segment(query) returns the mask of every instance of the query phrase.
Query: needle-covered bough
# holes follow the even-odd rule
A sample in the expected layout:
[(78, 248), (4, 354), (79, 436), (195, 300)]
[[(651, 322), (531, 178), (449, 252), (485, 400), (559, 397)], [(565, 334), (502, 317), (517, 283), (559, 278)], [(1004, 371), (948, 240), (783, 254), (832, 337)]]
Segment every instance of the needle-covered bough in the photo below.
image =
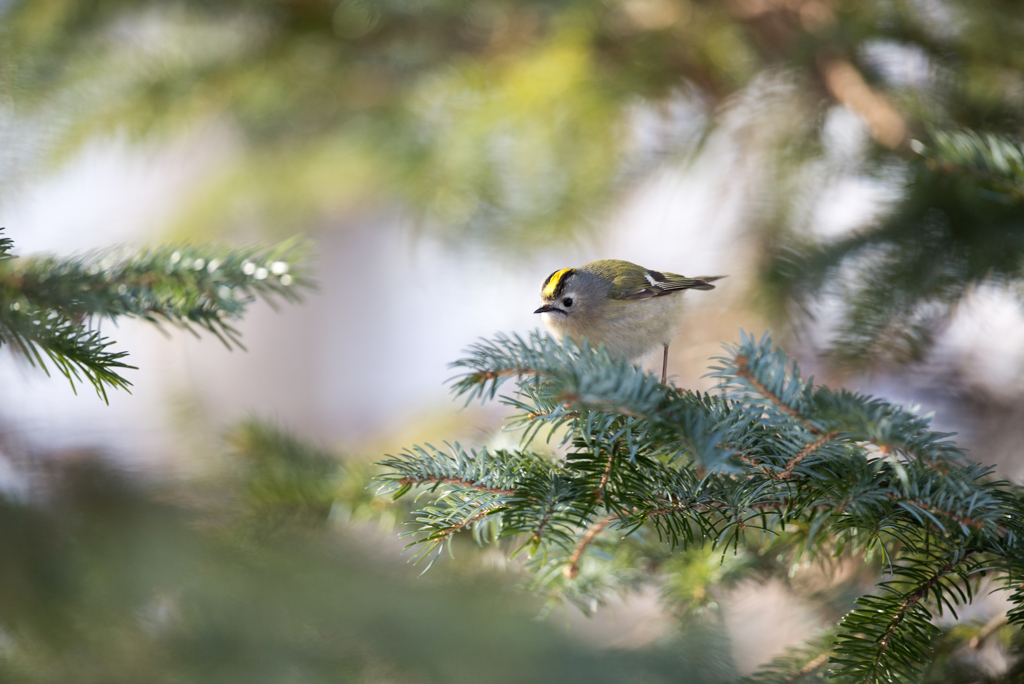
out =
[(213, 334), (229, 347), (242, 346), (239, 333), (234, 326), (256, 299), (298, 301), (300, 290), (312, 285), (301, 262), (307, 247), (293, 240), (274, 246), (233, 247), (200, 245), (165, 246), (138, 250), (116, 249), (69, 257), (15, 257), (12, 239), (0, 236), (0, 347), (7, 346), (47, 372), (50, 363), (75, 386), (76, 381), (87, 381), (105, 401), (107, 388), (127, 389), (131, 384), (121, 373), (134, 367), (125, 363), (126, 352), (112, 350), (113, 341), (99, 330), (102, 322), (134, 317), (160, 326), (167, 324), (197, 334), (201, 329)]
[[(819, 648), (760, 672), (761, 681), (784, 681), (800, 669), (858, 682), (914, 681), (928, 659), (935, 628), (932, 615), (971, 601), (980, 587), (1009, 589), (1011, 623), (1024, 622), (1024, 553), (1021, 546), (1024, 517), (1020, 488), (996, 479), (990, 469), (969, 461), (948, 435), (931, 431), (929, 418), (871, 396), (813, 385), (767, 336), (759, 340), (745, 335), (710, 369), (721, 389), (713, 394), (677, 390), (641, 369), (598, 350), (535, 334), (527, 338), (500, 336), (477, 344), (454, 366), (465, 373), (454, 382), (454, 393), (470, 400), (499, 400), (517, 410), (508, 427), (523, 430), (522, 448), (515, 450), (416, 447), (384, 462), (383, 489), (397, 498), (415, 489), (429, 501), (413, 514), (416, 557), (435, 556), (462, 530), (472, 531), (480, 541), (511, 544), (512, 553), (525, 552), (536, 584), (577, 598), (603, 571), (638, 577), (640, 570), (616, 567), (620, 550), (638, 542), (676, 552), (702, 547), (728, 557), (755, 539), (784, 538), (807, 559), (870, 553), (882, 559), (883, 576), (873, 593), (863, 596)], [(565, 456), (548, 456), (536, 438), (564, 434)], [(513, 391), (499, 398), (502, 386)]]

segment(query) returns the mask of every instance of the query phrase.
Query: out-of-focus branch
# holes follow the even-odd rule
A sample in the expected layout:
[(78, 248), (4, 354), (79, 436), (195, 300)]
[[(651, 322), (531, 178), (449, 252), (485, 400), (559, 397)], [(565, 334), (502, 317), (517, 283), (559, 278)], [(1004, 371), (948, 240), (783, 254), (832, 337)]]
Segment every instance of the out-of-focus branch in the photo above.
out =
[(971, 638), (968, 644), (970, 648), (975, 650), (979, 649), (990, 636), (1008, 624), (1008, 617), (1005, 613), (996, 616), (983, 626), (981, 630), (975, 636)]
[(880, 144), (890, 149), (898, 149), (907, 144), (909, 136), (908, 128), (903, 118), (885, 97), (870, 87), (855, 66), (849, 61), (843, 58), (819, 56), (818, 67), (826, 86), (833, 97), (841, 103), (861, 116), (867, 121), (872, 137)]

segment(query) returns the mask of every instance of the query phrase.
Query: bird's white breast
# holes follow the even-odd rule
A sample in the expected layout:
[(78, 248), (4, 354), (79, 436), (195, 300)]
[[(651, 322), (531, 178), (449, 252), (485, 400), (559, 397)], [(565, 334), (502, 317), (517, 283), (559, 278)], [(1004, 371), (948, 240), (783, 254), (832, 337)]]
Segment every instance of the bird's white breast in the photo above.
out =
[(585, 337), (594, 347), (601, 343), (614, 356), (619, 356), (635, 361), (671, 342), (681, 323), (681, 317), (684, 305), (682, 291), (663, 296), (640, 300), (611, 301), (585, 320), (580, 320), (572, 315), (567, 316), (549, 313), (542, 314), (542, 322), (557, 336), (567, 335), (579, 344)]

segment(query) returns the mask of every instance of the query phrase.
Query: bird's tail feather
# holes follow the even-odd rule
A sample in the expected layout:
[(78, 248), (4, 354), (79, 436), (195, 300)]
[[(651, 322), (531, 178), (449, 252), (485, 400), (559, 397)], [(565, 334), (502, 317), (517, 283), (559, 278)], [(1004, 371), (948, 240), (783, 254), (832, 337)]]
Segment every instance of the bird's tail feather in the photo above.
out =
[(701, 284), (694, 285), (688, 289), (708, 290), (715, 289), (715, 285), (711, 284), (713, 282), (728, 276), (723, 275), (718, 275), (716, 276), (703, 276), (695, 277), (694, 280), (703, 283)]

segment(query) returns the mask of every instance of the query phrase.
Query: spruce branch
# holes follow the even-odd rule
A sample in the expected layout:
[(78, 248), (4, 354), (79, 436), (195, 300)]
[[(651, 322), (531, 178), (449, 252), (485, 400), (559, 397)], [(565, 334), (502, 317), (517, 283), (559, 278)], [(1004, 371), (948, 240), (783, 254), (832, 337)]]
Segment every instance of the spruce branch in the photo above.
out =
[(159, 325), (167, 323), (198, 335), (198, 330), (207, 330), (229, 347), (242, 346), (233, 322), (239, 320), (255, 299), (298, 301), (298, 289), (312, 285), (299, 262), (306, 248), (293, 240), (274, 247), (237, 248), (188, 246), (151, 248), (138, 251), (112, 250), (73, 257), (12, 257), (10, 239), (0, 240), (0, 345), (8, 344), (35, 365), (47, 370), (47, 359), (75, 386), (76, 381), (89, 381), (102, 399), (107, 400), (106, 387), (127, 389), (132, 384), (120, 375), (121, 370), (135, 368), (121, 361), (127, 354), (108, 349), (113, 343), (96, 329), (103, 320), (114, 321), (124, 317), (137, 318)]
[(530, 453), (486, 449), (466, 451), (456, 442), (443, 451), (431, 445), (416, 446), (379, 464), (386, 469), (381, 478), (381, 492), (397, 499), (416, 486), (429, 486), (432, 492), (444, 487), (469, 489), (484, 493), (499, 494), (509, 496), (515, 493), (518, 480), (543, 471), (547, 465), (540, 457)]
[[(556, 382), (561, 390), (555, 394), (545, 393), (550, 402), (588, 406), (593, 401), (596, 407), (641, 415), (655, 406), (668, 390), (650, 375), (621, 359), (611, 357), (603, 348), (593, 349), (586, 342), (580, 347), (567, 339), (560, 343), (551, 336), (533, 332), (526, 341), (518, 335), (507, 336), (499, 333), (492, 341), (483, 341), (470, 347), (468, 357), (451, 364), (452, 368), (468, 370), (453, 383), (452, 389), (456, 396), (466, 396), (469, 402), (477, 398), (487, 400), (494, 399), (498, 389), (508, 378), (523, 375), (533, 376), (531, 382), (538, 388), (549, 387), (544, 382)], [(616, 373), (600, 372), (615, 367)]]
[(166, 322), (194, 332), (193, 325), (208, 330), (229, 346), (239, 344), (238, 335), (229, 322), (239, 318), (259, 296), (272, 302), (274, 296), (293, 301), (299, 300), (298, 288), (311, 286), (310, 282), (298, 263), (307, 249), (300, 243), (291, 241), (272, 247), (229, 248), (185, 245), (150, 248), (135, 252), (119, 249), (68, 258), (44, 257), (18, 259), (0, 270), (0, 287), (8, 301), (26, 301), (41, 309), (54, 310), (72, 318), (96, 317), (101, 318), (136, 317), (157, 324)]
[(73, 391), (77, 392), (77, 382), (89, 382), (101, 398), (107, 402), (107, 387), (127, 389), (132, 384), (118, 373), (122, 370), (136, 369), (123, 361), (128, 353), (110, 350), (114, 342), (97, 331), (79, 324), (57, 311), (33, 308), (30, 303), (5, 306), (0, 300), (0, 346), (8, 344), (32, 365), (41, 368), (49, 375), (48, 360), (69, 382)]
[[(785, 676), (816, 678), (825, 671), (857, 681), (871, 682), (918, 673), (935, 633), (930, 611), (954, 608), (973, 599), (972, 579), (986, 573), (1011, 587), (1014, 606), (1024, 602), (1023, 506), (1016, 487), (991, 478), (991, 469), (969, 461), (948, 435), (931, 431), (929, 418), (877, 398), (813, 385), (768, 337), (757, 340), (744, 334), (710, 372), (720, 380), (721, 395), (681, 392), (661, 384), (656, 377), (597, 350), (535, 334), (527, 339), (503, 336), (477, 344), (457, 366), (468, 372), (454, 382), (455, 394), (499, 400), (520, 412), (509, 423), (529, 435), (518, 452), (418, 447), (383, 463), (382, 491), (399, 497), (416, 488), (432, 500), (414, 514), (413, 546), (438, 551), (462, 529), (473, 528), (480, 543), (516, 538), (514, 554), (524, 550), (537, 587), (576, 602), (598, 599), (598, 576), (581, 578), (583, 560), (632, 587), (640, 571), (613, 565), (630, 556), (614, 549), (633, 548), (650, 555), (699, 548), (740, 553), (754, 536), (801, 546), (809, 556), (878, 550), (892, 575), (843, 620), (835, 648), (824, 647)], [(538, 424), (566, 426), (565, 459), (551, 459), (532, 452), (530, 442)], [(507, 396), (496, 397), (499, 384), (524, 368), (531, 370)], [(1008, 615), (1011, 623), (1024, 618), (1016, 606)], [(601, 533), (616, 530), (615, 542)], [(828, 669), (822, 654), (831, 653)]]
[(970, 561), (975, 552), (969, 552), (957, 553), (937, 567), (934, 558), (914, 559), (894, 570), (897, 580), (881, 583), (886, 595), (861, 597), (857, 602), (861, 607), (846, 616), (840, 626), (831, 662), (843, 666), (843, 674), (866, 684), (873, 684), (901, 679), (913, 679), (929, 659), (927, 646), (939, 630), (931, 622), (931, 614), (921, 603), (930, 595), (935, 595), (940, 609), (944, 602), (952, 609), (950, 600), (967, 599), (970, 591), (969, 582), (965, 582), (966, 591), (939, 591), (942, 581), (952, 573), (965, 580), (964, 574), (957, 569)]

